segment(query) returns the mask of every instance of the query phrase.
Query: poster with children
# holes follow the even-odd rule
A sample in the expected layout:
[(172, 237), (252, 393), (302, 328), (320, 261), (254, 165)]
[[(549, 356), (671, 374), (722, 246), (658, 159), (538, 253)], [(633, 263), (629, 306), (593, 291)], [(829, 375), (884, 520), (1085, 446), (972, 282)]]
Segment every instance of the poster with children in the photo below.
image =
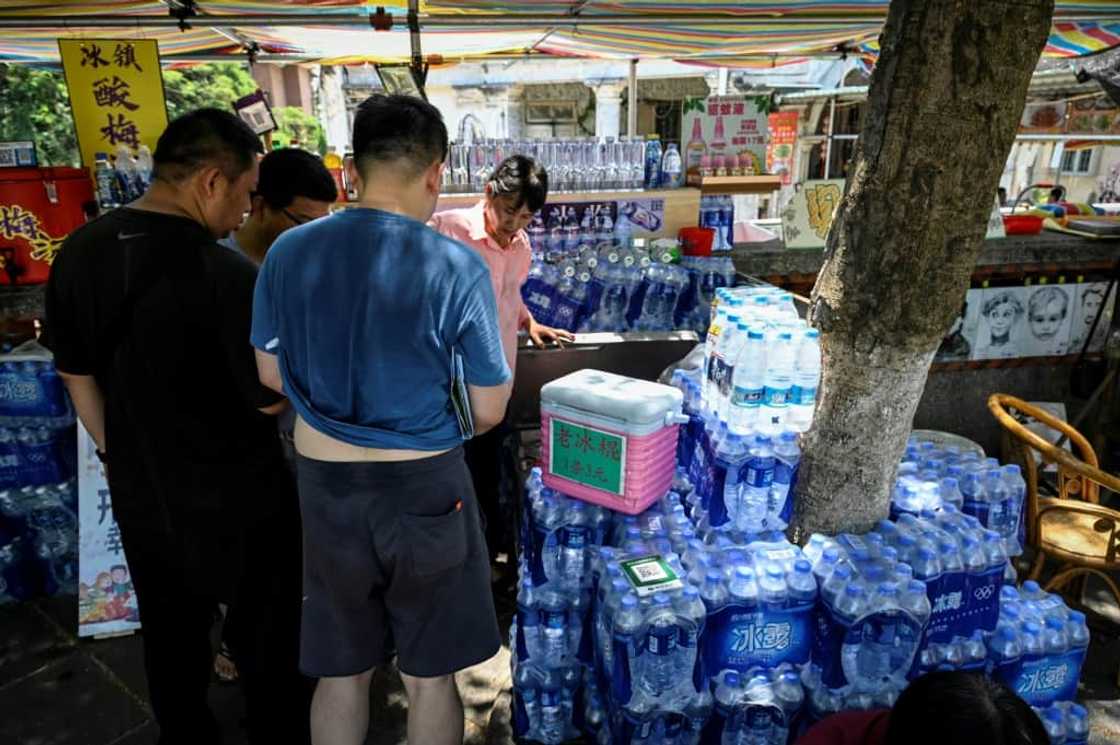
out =
[(1080, 354), (1097, 315), (1100, 317), (1087, 350), (1089, 354), (1103, 351), (1112, 322), (1117, 291), (1114, 286), (1110, 292), (1108, 282), (1096, 282), (1075, 284), (1075, 298), (1073, 303), (1070, 342), (1068, 354)]
[(1026, 331), (1026, 309), (1025, 294), (1031, 287), (990, 287), (982, 290), (980, 297), (979, 316), (975, 341), (972, 347), (972, 360), (1008, 359), (1023, 356), (1024, 338)]
[(120, 538), (120, 530), (113, 515), (109, 489), (92, 439), (79, 421), (78, 428), (79, 549), (79, 637), (131, 632), (140, 628), (137, 600)]
[(1022, 356), (1056, 356), (1065, 355), (1069, 349), (1070, 335), (1075, 289), (1074, 285), (1056, 284), (1043, 284), (1024, 288), (1026, 309), (1027, 331), (1023, 338), (1024, 342)]

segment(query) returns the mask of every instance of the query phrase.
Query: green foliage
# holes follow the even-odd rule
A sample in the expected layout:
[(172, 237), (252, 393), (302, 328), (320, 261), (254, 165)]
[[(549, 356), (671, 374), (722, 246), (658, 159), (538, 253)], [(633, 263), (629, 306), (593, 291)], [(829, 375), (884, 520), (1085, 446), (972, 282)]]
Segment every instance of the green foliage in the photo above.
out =
[(35, 141), (40, 164), (58, 166), (79, 165), (79, 154), (64, 76), (61, 71), (37, 69), (24, 65), (0, 64), (0, 141), (28, 140)]
[(287, 147), (293, 139), (298, 140), (300, 147), (307, 150), (317, 152), (322, 155), (326, 153), (326, 144), (325, 135), (321, 124), (316, 118), (297, 107), (280, 107), (272, 110), (279, 129), (269, 135), (273, 142), (279, 141), (281, 146)]
[(164, 69), (163, 76), (169, 119), (174, 119), (183, 114), (196, 109), (208, 107), (231, 110), (234, 101), (255, 91), (258, 86), (245, 65), (240, 63), (211, 63), (179, 69)]

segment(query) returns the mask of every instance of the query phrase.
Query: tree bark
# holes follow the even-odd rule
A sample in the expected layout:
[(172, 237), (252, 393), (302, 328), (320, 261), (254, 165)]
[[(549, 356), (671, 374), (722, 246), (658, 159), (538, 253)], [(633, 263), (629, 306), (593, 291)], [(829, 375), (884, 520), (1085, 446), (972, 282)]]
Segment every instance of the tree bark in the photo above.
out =
[(935, 350), (958, 310), (980, 250), (1001, 172), (1016, 132), (1031, 76), (1049, 31), (1054, 0), (893, 0), (880, 39), (880, 55), (872, 76), (867, 109), (849, 173), (845, 194), (829, 234), (823, 265), (812, 294), (810, 320), (821, 332), (824, 367), (814, 426), (805, 437), (793, 538), (797, 540), (813, 532), (863, 531), (888, 514), (891, 488)]

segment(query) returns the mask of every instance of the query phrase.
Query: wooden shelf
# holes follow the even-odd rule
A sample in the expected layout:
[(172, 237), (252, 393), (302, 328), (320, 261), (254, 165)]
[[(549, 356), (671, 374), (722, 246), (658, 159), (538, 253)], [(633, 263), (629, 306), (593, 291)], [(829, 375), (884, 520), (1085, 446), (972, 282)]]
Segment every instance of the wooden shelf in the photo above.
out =
[(781, 188), (781, 177), (776, 175), (759, 175), (755, 176), (720, 176), (706, 177), (702, 179), (701, 190), (702, 194), (768, 194)]

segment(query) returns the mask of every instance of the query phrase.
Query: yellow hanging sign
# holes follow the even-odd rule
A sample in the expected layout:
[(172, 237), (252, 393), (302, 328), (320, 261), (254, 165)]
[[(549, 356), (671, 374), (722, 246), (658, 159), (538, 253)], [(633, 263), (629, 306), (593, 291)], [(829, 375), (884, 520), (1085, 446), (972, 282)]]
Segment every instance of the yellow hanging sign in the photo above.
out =
[(87, 167), (93, 166), (96, 153), (112, 154), (123, 144), (135, 152), (140, 145), (147, 145), (153, 152), (157, 140), (167, 126), (168, 121), (157, 41), (153, 40), (105, 39), (59, 39), (59, 45), (82, 162)]

